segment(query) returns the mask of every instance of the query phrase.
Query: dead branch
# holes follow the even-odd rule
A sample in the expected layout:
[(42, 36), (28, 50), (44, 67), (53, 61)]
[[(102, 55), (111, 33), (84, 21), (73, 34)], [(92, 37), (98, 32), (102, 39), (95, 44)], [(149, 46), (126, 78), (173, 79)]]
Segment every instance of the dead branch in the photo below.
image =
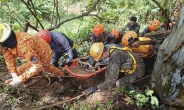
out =
[(95, 8), (97, 4), (100, 0), (96, 0), (96, 1), (90, 9), (86, 12), (78, 16), (71, 18), (65, 20), (52, 27), (51, 27), (48, 29), (46, 29), (50, 31), (60, 27), (60, 25), (61, 25), (69, 21), (80, 18), (84, 16), (90, 15), (88, 14), (91, 13), (94, 8)]
[(39, 108), (31, 109), (32, 110), (42, 110), (43, 109), (52, 107), (60, 105), (68, 102), (73, 101), (80, 98), (81, 97), (87, 95), (84, 93), (82, 94), (68, 100), (60, 102), (53, 104), (45, 106), (43, 106)]
[(184, 44), (184, 40), (182, 40), (182, 42), (174, 48), (171, 52), (171, 53), (168, 54), (165, 58), (163, 62), (164, 64), (177, 50)]

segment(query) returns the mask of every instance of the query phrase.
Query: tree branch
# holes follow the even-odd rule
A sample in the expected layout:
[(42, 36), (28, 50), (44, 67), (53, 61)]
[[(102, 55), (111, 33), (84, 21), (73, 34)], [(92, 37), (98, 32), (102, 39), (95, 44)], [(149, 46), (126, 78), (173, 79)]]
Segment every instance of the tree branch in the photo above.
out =
[(26, 6), (35, 18), (38, 22), (42, 28), (43, 30), (44, 28), (41, 23), (40, 21), (31, 9), (28, 5), (24, 0), (21, 0)]
[(58, 0), (56, 0), (55, 4), (56, 10), (56, 14), (55, 25), (57, 24), (59, 16), (58, 7)]
[(90, 15), (88, 14), (91, 13), (94, 8), (95, 8), (97, 4), (100, 0), (96, 0), (96, 1), (90, 9), (91, 10), (89, 10), (86, 12), (78, 16), (71, 18), (65, 20), (54, 26), (49, 28), (48, 30), (50, 31), (60, 27), (60, 25), (61, 25), (69, 21), (80, 18), (84, 16)]
[(162, 8), (159, 2), (155, 0), (151, 0), (159, 7), (162, 11)]

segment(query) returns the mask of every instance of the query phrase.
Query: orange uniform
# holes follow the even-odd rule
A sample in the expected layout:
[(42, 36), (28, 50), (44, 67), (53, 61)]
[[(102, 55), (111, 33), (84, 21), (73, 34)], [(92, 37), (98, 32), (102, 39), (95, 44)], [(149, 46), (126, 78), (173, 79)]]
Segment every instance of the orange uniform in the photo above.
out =
[[(60, 76), (64, 75), (64, 72), (57, 68), (51, 64), (50, 64), (52, 57), (52, 51), (50, 47), (46, 42), (39, 38), (33, 36), (27, 33), (23, 32), (15, 32), (17, 41), (17, 44), (15, 48), (10, 48), (2, 47), (2, 52), (4, 55), (5, 60), (7, 65), (7, 67), (10, 73), (17, 73), (18, 77), (20, 78), (21, 82), (25, 82), (26, 81), (32, 77), (36, 75), (41, 71), (44, 70), (48, 72), (53, 73)], [(17, 68), (16, 63), (16, 59), (25, 59), (26, 61), (27, 62), (21, 65)]]

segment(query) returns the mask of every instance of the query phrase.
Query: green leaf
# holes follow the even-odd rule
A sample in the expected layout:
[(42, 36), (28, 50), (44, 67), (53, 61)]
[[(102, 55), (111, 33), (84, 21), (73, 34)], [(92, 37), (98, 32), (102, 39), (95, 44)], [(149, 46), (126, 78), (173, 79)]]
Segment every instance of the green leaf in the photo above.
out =
[(153, 96), (151, 98), (151, 105), (155, 105), (158, 106), (159, 105), (159, 101), (158, 101), (157, 97)]
[(160, 0), (160, 6), (163, 7), (165, 3), (165, 0)]
[(146, 95), (149, 96), (153, 96), (151, 95), (155, 92), (152, 90), (146, 90)]
[(100, 106), (97, 110), (101, 110)]
[(0, 2), (5, 3), (8, 1), (6, 0), (0, 0)]

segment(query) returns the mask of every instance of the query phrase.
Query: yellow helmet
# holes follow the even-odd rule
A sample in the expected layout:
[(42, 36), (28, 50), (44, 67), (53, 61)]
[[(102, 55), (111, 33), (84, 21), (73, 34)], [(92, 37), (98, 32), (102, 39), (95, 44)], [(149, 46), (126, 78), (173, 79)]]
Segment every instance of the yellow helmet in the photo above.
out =
[(103, 52), (104, 48), (104, 44), (101, 42), (95, 42), (97, 43), (93, 43), (90, 49), (90, 55), (93, 56), (95, 61), (98, 61), (100, 58)]
[(6, 41), (9, 37), (11, 33), (11, 27), (6, 23), (0, 23), (0, 42), (2, 42)]

